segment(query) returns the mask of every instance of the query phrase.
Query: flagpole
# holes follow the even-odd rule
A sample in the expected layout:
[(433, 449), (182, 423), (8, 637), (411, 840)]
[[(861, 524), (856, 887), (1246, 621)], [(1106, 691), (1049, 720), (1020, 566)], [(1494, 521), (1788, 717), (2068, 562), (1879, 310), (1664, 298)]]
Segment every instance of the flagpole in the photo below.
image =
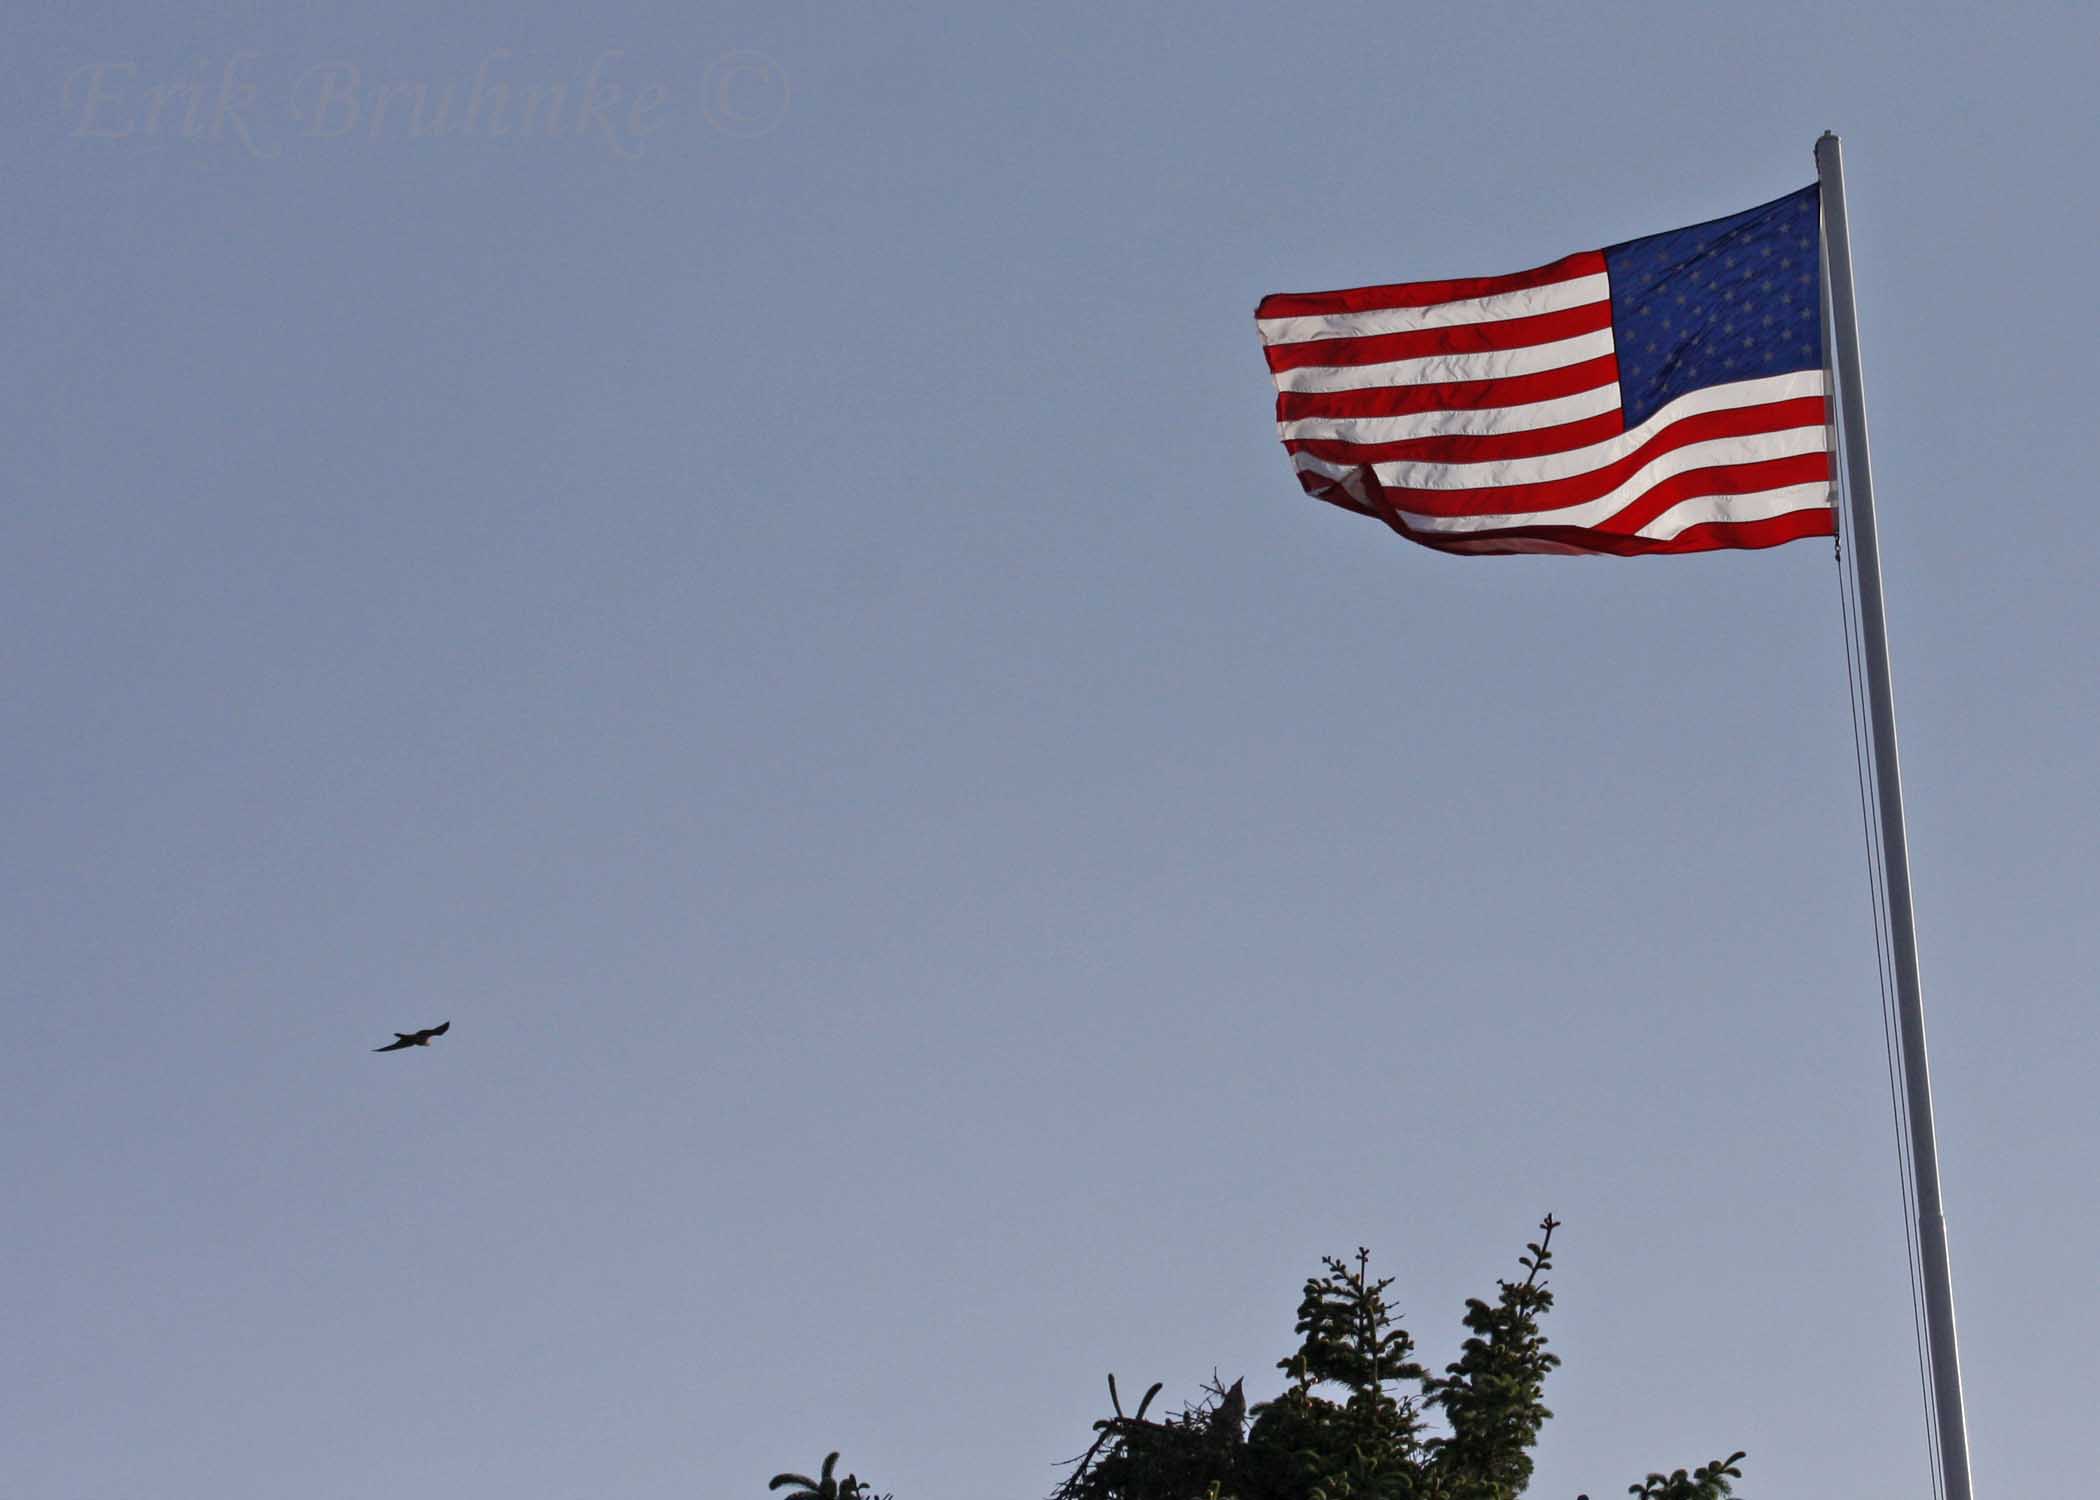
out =
[(1821, 188), (1826, 287), (1830, 299), (1843, 427), (1845, 468), (1852, 501), (1846, 537), (1856, 577), (1882, 842), (1904, 1087), (1908, 1119), (1931, 1379), (1945, 1500), (1973, 1500), (1947, 1240), (1940, 1185), (1899, 767), (1839, 137), (1826, 131), (1815, 148)]

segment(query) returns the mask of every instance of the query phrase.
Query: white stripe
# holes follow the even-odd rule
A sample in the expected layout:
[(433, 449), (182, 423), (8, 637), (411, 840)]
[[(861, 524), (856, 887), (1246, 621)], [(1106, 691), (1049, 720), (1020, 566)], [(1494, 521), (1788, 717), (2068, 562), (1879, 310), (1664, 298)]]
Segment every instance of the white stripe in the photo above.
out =
[(1306, 418), (1278, 423), (1280, 436), (1285, 439), (1322, 439), (1366, 444), (1388, 442), (1429, 435), (1480, 435), (1533, 430), (1559, 425), (1616, 410), (1620, 404), (1617, 381), (1608, 381), (1594, 389), (1571, 396), (1531, 403), (1466, 410), (1439, 410), (1376, 418)]
[(1277, 388), (1285, 392), (1326, 392), (1365, 389), (1394, 385), (1417, 385), (1493, 379), (1560, 368), (1613, 352), (1612, 332), (1609, 328), (1561, 340), (1511, 349), (1418, 358), (1355, 366), (1310, 366), (1274, 372)]
[(1365, 471), (1360, 468), (1324, 464), (1316, 462), (1296, 466), (1300, 471), (1313, 473), (1327, 482), (1322, 498), (1337, 488), (1346, 494), (1359, 505), (1369, 510), (1370, 506), (1364, 488)]
[(1662, 480), (1683, 473), (1723, 464), (1747, 464), (1826, 450), (1827, 430), (1819, 425), (1690, 445), (1659, 456), (1605, 495), (1578, 504), (1528, 512), (1444, 517), (1401, 511), (1405, 523), (1420, 530), (1466, 532), (1545, 524), (1582, 527), (1594, 526), (1611, 518)]
[(1689, 499), (1671, 507), (1635, 533), (1644, 538), (1670, 541), (1694, 525), (1712, 522), (1744, 522), (1762, 520), (1802, 510), (1831, 508), (1830, 487), (1826, 481), (1743, 495), (1721, 495)]
[(1450, 551), (1481, 554), (1531, 554), (1593, 557), (1603, 555), (1598, 549), (1563, 542), (1521, 537), (1487, 537), (1476, 540), (1460, 540), (1444, 544)]
[(1817, 369), (1699, 388), (1671, 401), (1635, 428), (1599, 443), (1539, 457), (1464, 464), (1435, 464), (1395, 460), (1375, 465), (1381, 484), (1404, 489), (1467, 489), (1543, 483), (1599, 470), (1631, 454), (1672, 423), (1697, 414), (1750, 407), (1823, 394), (1823, 373)]
[(1295, 471), (1314, 473), (1331, 480), (1344, 480), (1359, 473), (1362, 466), (1338, 464), (1304, 452), (1294, 452), (1289, 455)]
[(1609, 276), (1601, 272), (1529, 289), (1413, 307), (1374, 309), (1359, 312), (1257, 319), (1263, 343), (1270, 345), (1378, 335), (1526, 317), (1609, 300)]

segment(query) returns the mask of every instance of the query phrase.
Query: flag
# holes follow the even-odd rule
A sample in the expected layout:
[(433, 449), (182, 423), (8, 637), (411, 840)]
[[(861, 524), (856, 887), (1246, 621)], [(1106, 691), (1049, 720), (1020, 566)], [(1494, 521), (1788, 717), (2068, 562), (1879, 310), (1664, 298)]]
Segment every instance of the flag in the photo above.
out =
[(1819, 187), (1812, 186), (1740, 214), (1575, 255), (1520, 274), (1265, 297), (1255, 315), (1276, 386), (1279, 431), (1303, 487), (1313, 496), (1382, 520), (1408, 539), (1451, 552), (1633, 554), (1763, 547), (1834, 532), (1819, 280)]

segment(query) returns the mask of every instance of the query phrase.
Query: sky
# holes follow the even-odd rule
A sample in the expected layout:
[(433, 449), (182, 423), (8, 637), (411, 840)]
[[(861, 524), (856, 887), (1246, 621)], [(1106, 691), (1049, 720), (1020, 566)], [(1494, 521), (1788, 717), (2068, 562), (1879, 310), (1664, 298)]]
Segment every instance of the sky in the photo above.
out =
[[(1564, 1499), (1743, 1447), (1749, 1495), (1922, 1496), (1928, 1471), (1831, 548), (1626, 560), (1443, 557), (1299, 494), (1280, 446), (1251, 310), (1263, 293), (1502, 272), (1751, 206), (1807, 184), (1820, 131), (1844, 138), (1934, 1081), (1978, 1494), (2080, 1494), (2091, 1463), (2073, 1422), (2100, 1334), (2091, 878), (2096, 446), (2094, 10), (2076, 5), (552, 5), (17, 3), (0, 67), (12, 221), (0, 249), (8, 356), (0, 365), (0, 979), (10, 1042), (0, 1057), (0, 1471), (24, 1500), (734, 1500), (826, 1454), (904, 1500), (1044, 1496), (1120, 1384), (1187, 1400), (1213, 1372), (1273, 1396), (1303, 1278), (1364, 1244), (1430, 1363), (1457, 1357), (1461, 1315), (1555, 1214), (1554, 1374), (1533, 1494)], [(431, 1049), (374, 1057), (392, 1032), (445, 1021)]]

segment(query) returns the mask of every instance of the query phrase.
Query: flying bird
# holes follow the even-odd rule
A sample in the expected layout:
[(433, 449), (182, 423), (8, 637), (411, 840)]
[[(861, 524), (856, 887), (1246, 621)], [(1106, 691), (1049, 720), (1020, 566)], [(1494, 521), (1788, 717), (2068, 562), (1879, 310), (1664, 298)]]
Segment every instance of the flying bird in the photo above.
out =
[(428, 1047), (432, 1038), (444, 1035), (449, 1029), (449, 1020), (437, 1026), (408, 1033), (395, 1033), (397, 1040), (387, 1046), (372, 1050), (376, 1052), (388, 1052), (411, 1047)]

